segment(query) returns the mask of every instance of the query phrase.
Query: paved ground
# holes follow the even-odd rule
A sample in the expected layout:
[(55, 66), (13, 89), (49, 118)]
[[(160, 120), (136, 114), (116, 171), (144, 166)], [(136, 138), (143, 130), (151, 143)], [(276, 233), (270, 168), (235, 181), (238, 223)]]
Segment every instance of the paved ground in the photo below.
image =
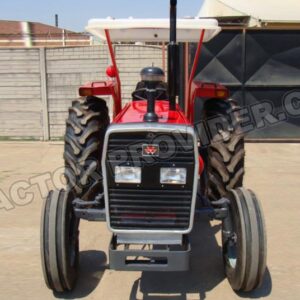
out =
[[(192, 260), (192, 271), (185, 273), (133, 273), (111, 271), (106, 268), (107, 260), (105, 252), (108, 246), (110, 235), (104, 224), (82, 222), (81, 227), (81, 254), (80, 263), (81, 273), (77, 288), (73, 293), (59, 296), (64, 299), (153, 299), (236, 299), (240, 298), (300, 299), (300, 198), (300, 144), (247, 144), (247, 160), (246, 185), (253, 188), (262, 200), (267, 224), (268, 242), (268, 269), (263, 286), (255, 292), (247, 295), (233, 293), (223, 275), (220, 248), (220, 227), (218, 222), (209, 223), (205, 215), (198, 220), (192, 236), (193, 255)], [(52, 181), (57, 182), (62, 164), (62, 145), (58, 143), (15, 143), (1, 142), (0, 147), (0, 191), (0, 206), (8, 208), (15, 207), (9, 210), (0, 209), (0, 299), (54, 299), (54, 295), (44, 286), (40, 264), (39, 241), (39, 226), (42, 198), (37, 186), (27, 187), (26, 181), (36, 181), (39, 174), (44, 174), (45, 178), (55, 171)], [(16, 203), (10, 204), (4, 196), (10, 194)], [(17, 196), (16, 187), (24, 187)], [(49, 179), (49, 188), (53, 185)], [(17, 186), (12, 184), (17, 182)]]

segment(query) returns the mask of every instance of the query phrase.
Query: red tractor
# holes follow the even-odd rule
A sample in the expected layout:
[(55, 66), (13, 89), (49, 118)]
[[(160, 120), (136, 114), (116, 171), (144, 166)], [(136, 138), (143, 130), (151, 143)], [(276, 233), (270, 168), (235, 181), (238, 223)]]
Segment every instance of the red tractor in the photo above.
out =
[[(59, 293), (74, 289), (78, 272), (79, 246), (79, 220), (106, 221), (112, 237), (109, 249), (109, 267), (116, 270), (153, 271), (185, 271), (189, 269), (190, 254), (193, 250), (189, 241), (189, 235), (194, 225), (194, 215), (204, 207), (209, 209), (213, 218), (222, 221), (222, 244), (225, 272), (234, 291), (251, 291), (261, 284), (266, 267), (266, 237), (262, 209), (253, 191), (243, 188), (244, 164), (244, 137), (240, 125), (239, 108), (234, 100), (229, 99), (227, 88), (217, 84), (199, 82), (194, 80), (202, 43), (214, 37), (220, 30), (216, 20), (202, 19), (177, 19), (176, 12), (177, 0), (170, 0), (170, 20), (155, 19), (145, 20), (120, 20), (110, 19), (90, 21), (87, 30), (101, 38), (106, 38), (113, 64), (107, 70), (110, 81), (89, 83), (79, 89), (81, 99), (73, 101), (66, 124), (65, 147), (65, 173), (68, 183), (66, 190), (51, 191), (44, 204), (41, 228), (41, 253), (45, 282), (50, 289)], [(132, 102), (121, 108), (121, 84), (114, 54), (112, 42), (118, 40), (130, 42), (134, 40), (163, 42), (169, 39), (167, 84), (164, 78), (164, 71), (156, 67), (149, 67), (142, 70), (141, 79), (132, 95)], [(176, 104), (178, 92), (178, 42), (199, 42), (195, 60), (186, 88), (185, 109)], [(206, 146), (201, 143), (199, 132), (194, 128), (195, 98), (202, 98), (202, 130), (208, 132), (209, 142)], [(111, 96), (114, 102), (113, 120), (110, 124), (109, 112), (105, 101), (98, 96)]]

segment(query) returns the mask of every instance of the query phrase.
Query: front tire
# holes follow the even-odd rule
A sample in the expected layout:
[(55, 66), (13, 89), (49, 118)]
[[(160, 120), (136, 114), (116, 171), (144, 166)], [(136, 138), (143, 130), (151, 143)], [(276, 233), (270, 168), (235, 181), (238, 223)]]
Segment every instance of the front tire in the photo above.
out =
[(223, 256), (225, 272), (231, 287), (236, 291), (243, 291), (248, 292), (257, 288), (261, 285), (266, 268), (266, 253), (267, 251), (265, 227), (263, 213), (261, 209), (260, 204), (256, 196), (251, 190), (247, 190), (243, 188), (239, 188), (228, 193), (227, 197), (230, 201), (229, 206), (229, 214), (222, 224), (222, 234)]
[(50, 192), (44, 204), (42, 213), (41, 230), (41, 253), (43, 274), (45, 282), (49, 289), (59, 293), (66, 291), (70, 291), (74, 288), (78, 273), (79, 257), (79, 219), (76, 218), (73, 211), (72, 202), (74, 199), (74, 194), (70, 191), (60, 190), (50, 191)]

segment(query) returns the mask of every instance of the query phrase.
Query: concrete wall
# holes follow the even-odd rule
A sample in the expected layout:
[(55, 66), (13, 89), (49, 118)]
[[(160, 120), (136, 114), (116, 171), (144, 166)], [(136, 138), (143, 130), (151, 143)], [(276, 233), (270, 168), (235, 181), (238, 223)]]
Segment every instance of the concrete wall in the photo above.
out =
[(24, 137), (25, 138), (40, 138), (43, 136), (42, 123), (42, 116), (41, 112), (42, 108), (41, 95), (40, 55), (39, 49), (1, 49), (0, 52), (0, 136)]
[(68, 48), (64, 48), (46, 49), (46, 56), (47, 82), (47, 91), (49, 118), (50, 137), (61, 137), (64, 133), (65, 119), (66, 119), (69, 107), (74, 99), (78, 98), (78, 87), (83, 84), (90, 81), (105, 80), (105, 69), (109, 63), (109, 57), (105, 47), (90, 47)]
[[(90, 47), (82, 47), (38, 49), (0, 49), (0, 138), (26, 138), (39, 139), (58, 138), (63, 136), (68, 109), (74, 99), (78, 97), (78, 87), (86, 82), (105, 79), (105, 70), (110, 61), (106, 46), (94, 46)], [(160, 47), (127, 45), (117, 45), (116, 49), (117, 61), (121, 74), (123, 103), (128, 102), (139, 78), (139, 72), (143, 67), (153, 65), (162, 67), (162, 52)], [(110, 107), (111, 100), (107, 99)]]

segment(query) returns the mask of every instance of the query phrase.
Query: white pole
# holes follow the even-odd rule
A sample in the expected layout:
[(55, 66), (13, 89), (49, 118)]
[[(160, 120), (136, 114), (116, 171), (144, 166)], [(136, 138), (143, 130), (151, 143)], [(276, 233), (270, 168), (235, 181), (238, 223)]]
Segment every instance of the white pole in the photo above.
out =
[(22, 33), (23, 35), (24, 46), (27, 47), (32, 47), (32, 41), (31, 37), (30, 26), (28, 22), (21, 22)]
[(65, 28), (64, 30), (63, 28), (62, 33), (63, 47), (67, 46), (66, 45), (65, 36)]

